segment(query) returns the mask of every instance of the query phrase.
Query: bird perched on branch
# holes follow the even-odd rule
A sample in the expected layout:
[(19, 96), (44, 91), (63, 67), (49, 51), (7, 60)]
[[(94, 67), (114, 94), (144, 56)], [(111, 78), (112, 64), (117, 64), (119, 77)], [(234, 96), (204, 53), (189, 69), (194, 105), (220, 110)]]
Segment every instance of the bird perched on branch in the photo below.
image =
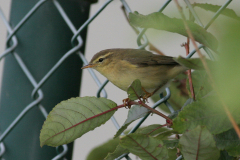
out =
[(87, 66), (82, 67), (82, 69), (88, 68), (92, 68), (98, 71), (104, 76), (111, 82), (122, 90), (127, 91), (128, 87), (134, 80), (139, 79), (141, 82), (142, 88), (146, 94), (145, 93), (144, 99), (149, 97), (159, 90), (163, 91), (166, 86), (170, 80), (177, 76), (179, 73), (183, 72), (188, 69), (181, 65), (174, 60), (173, 57), (165, 56), (161, 55), (157, 55), (145, 50), (133, 49), (106, 49), (95, 54)]

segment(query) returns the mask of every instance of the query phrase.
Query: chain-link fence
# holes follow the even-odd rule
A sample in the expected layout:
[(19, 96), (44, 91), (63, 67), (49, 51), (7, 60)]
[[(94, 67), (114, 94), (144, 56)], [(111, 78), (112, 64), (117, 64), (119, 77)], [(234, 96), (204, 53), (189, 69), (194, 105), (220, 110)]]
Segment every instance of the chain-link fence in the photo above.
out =
[[(1, 18), (7, 29), (8, 33), (5, 51), (0, 55), (1, 59), (5, 58), (11, 55), (15, 62), (19, 70), (10, 69), (8, 72), (12, 71), (18, 75), (17, 71), (24, 75), (28, 82), (33, 88), (30, 87), (31, 93), (31, 97), (26, 97), (27, 101), (31, 98), (31, 102), (24, 106), (21, 110), (17, 109), (18, 114), (13, 114), (15, 117), (11, 123), (3, 125), (1, 121), (0, 148), (0, 156), (4, 156), (9, 147), (5, 148), (5, 140), (9, 135), (12, 132), (17, 128), (19, 124), (24, 123), (23, 117), (37, 112), (28, 112), (34, 108), (38, 108), (38, 110), (45, 118), (49, 109), (45, 110), (44, 99), (49, 99), (52, 97), (47, 97), (47, 93), (43, 91), (44, 85), (49, 85), (48, 82), (52, 81), (53, 75), (57, 73), (61, 67), (63, 67), (66, 62), (72, 63), (76, 57), (73, 58), (72, 55), (77, 55), (85, 65), (88, 63), (83, 54), (84, 48), (83, 44), (86, 35), (81, 33), (86, 31), (86, 27), (114, 0), (107, 0), (97, 12), (93, 16), (85, 20), (84, 19), (80, 20), (85, 22), (80, 25), (71, 19), (71, 9), (65, 7), (66, 3), (67, 2), (54, 0), (40, 0), (30, 7), (28, 12), (19, 14), (15, 13), (15, 24), (9, 24), (0, 9), (0, 14)], [(38, 18), (38, 21), (42, 21), (41, 16), (38, 15), (38, 12), (45, 12), (40, 10), (47, 6), (46, 10), (54, 13), (52, 16), (54, 22), (57, 14), (57, 16), (61, 17), (61, 25), (66, 25), (66, 27), (72, 36), (68, 40), (66, 36), (67, 41), (71, 41), (72, 46), (64, 48), (66, 52), (60, 56), (56, 57), (53, 65), (45, 68), (50, 68), (48, 71), (36, 76), (34, 67), (43, 66), (35, 64), (38, 59), (31, 64), (26, 62), (30, 56), (25, 54), (19, 53), (24, 46), (22, 40), (20, 31), (25, 30), (23, 34), (27, 34), (30, 29), (28, 21)], [(184, 1), (198, 24), (207, 30), (209, 27), (219, 15), (231, 2), (231, 0), (226, 1), (206, 25), (203, 25), (197, 14), (188, 0), (184, 0)], [(98, 86), (97, 97), (100, 97), (100, 92), (102, 96), (107, 97), (107, 94), (104, 88), (108, 82), (108, 79), (102, 84), (98, 79), (92, 69), (87, 69)], [(136, 28), (139, 32), (137, 39), (138, 48), (141, 49), (145, 48), (148, 44), (147, 38), (144, 34), (147, 29)], [(166, 92), (168, 94), (151, 107), (155, 108), (162, 103), (165, 103), (172, 114), (174, 110), (167, 101), (170, 96), (170, 91), (167, 87)], [(60, 159), (66, 155), (68, 151), (68, 146), (64, 144), (60, 150), (58, 147), (56, 155), (53, 159)], [(149, 114), (139, 121), (137, 125), (129, 133), (135, 132), (147, 118)], [(121, 0), (122, 3), (127, 13), (132, 12), (130, 7), (125, 0)], [(170, 0), (167, 0), (164, 5), (159, 8), (158, 12), (162, 12), (170, 3), (174, 3)], [(197, 46), (204, 49), (212, 60), (213, 56), (210, 50), (202, 45)], [(90, 3), (88, 2), (83, 2), (77, 5), (85, 5), (85, 8), (80, 8), (86, 10), (87, 13)], [(113, 116), (111, 119), (116, 128), (119, 129), (119, 125)], [(19, 105), (18, 100), (21, 101), (15, 94), (16, 98), (15, 103), (11, 103), (11, 105)], [(117, 159), (121, 159), (124, 157), (130, 159), (126, 153)], [(188, 56), (188, 59), (197, 51), (193, 50)], [(44, 54), (39, 59), (48, 58), (48, 55)], [(8, 114), (12, 118), (10, 110), (3, 114)], [(39, 130), (35, 132), (37, 137), (39, 136)], [(50, 103), (51, 107), (58, 103), (53, 102), (53, 104)], [(34, 29), (30, 34), (34, 37)], [(13, 3), (13, 7), (18, 5), (18, 3)], [(57, 36), (51, 39), (54, 41), (54, 38), (63, 38)], [(15, 82), (13, 81), (7, 80), (10, 84)], [(42, 32), (40, 36), (47, 36)], [(15, 77), (18, 81), (22, 78)], [(76, 72), (81, 73), (78, 69)], [(10, 20), (14, 20), (13, 16)], [(76, 79), (79, 80), (81, 76)], [(39, 23), (45, 23), (44, 21)], [(46, 63), (41, 65), (47, 65)], [(6, 96), (12, 96), (11, 94)], [(30, 51), (34, 51), (34, 49)]]

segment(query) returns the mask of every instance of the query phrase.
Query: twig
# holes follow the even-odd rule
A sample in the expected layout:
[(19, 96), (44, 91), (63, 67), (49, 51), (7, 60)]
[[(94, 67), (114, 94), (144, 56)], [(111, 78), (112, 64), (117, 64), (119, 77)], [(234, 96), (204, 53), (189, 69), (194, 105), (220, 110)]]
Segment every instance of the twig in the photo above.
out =
[[(216, 92), (218, 96), (219, 97), (220, 97), (218, 89), (217, 88), (215, 85), (214, 81), (209, 68), (204, 57), (197, 46), (197, 45), (193, 36), (187, 24), (186, 19), (182, 11), (182, 9), (177, 0), (174, 0), (183, 20), (186, 30), (187, 31), (188, 35), (192, 42), (194, 47), (196, 50), (198, 54), (209, 77), (211, 82), (212, 82), (211, 84), (214, 89)], [(235, 120), (233, 118), (229, 110), (228, 109), (227, 105), (225, 104), (221, 98), (220, 98), (220, 102), (221, 102), (227, 115), (235, 130), (239, 138), (240, 138), (240, 129), (237, 124)]]
[(174, 2), (175, 2), (180, 13), (183, 20), (184, 25), (186, 29), (187, 33), (193, 44), (194, 48), (195, 48), (197, 53), (198, 53), (199, 58), (200, 58), (207, 73), (211, 81), (213, 82), (213, 79), (209, 68), (205, 59), (205, 58), (199, 49), (193, 36), (192, 33), (187, 24), (186, 19), (182, 11), (182, 9), (177, 0), (174, 0)]
[[(179, 148), (177, 148), (177, 154), (176, 154), (178, 158), (181, 154), (181, 152)], [(180, 136), (177, 134), (175, 135), (176, 139), (180, 139)]]
[(142, 101), (137, 102), (133, 101), (128, 102), (132, 105), (134, 104), (137, 105), (141, 105), (146, 108), (153, 112), (154, 113), (164, 118), (169, 121), (169, 123), (173, 124), (172, 123), (172, 119), (171, 119), (162, 113), (150, 107), (146, 104), (141, 102)]
[(149, 50), (154, 51), (159, 54), (161, 55), (165, 55), (165, 54), (156, 48), (153, 44), (149, 43)]
[[(190, 90), (192, 97), (194, 101), (196, 100), (195, 97), (194, 87), (193, 86), (191, 73), (191, 69), (190, 68), (187, 72), (189, 81)], [(189, 44), (190, 42), (188, 37), (187, 39), (187, 43), (185, 43), (181, 46), (184, 46), (186, 51), (186, 55), (190, 54), (189, 53), (189, 48), (190, 50)]]

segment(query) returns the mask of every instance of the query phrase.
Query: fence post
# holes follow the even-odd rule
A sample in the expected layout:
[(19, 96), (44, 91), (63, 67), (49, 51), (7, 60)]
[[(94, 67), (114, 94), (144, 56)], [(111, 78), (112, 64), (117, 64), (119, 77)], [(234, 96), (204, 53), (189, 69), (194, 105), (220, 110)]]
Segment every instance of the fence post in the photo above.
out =
[[(37, 82), (39, 82), (44, 76), (65, 53), (72, 48), (71, 43), (72, 33), (54, 5), (52, 1), (45, 1), (27, 21), (17, 32), (16, 36), (18, 40), (18, 45), (15, 50), (21, 58)], [(37, 105), (28, 112), (3, 140), (6, 150), (2, 157), (4, 159), (41, 160), (47, 160), (51, 159), (57, 155), (55, 148), (46, 146), (40, 148), (39, 138), (40, 130), (45, 119)], [(1, 92), (0, 111), (0, 133), (2, 134), (11, 123), (25, 107), (33, 101), (31, 94), (34, 88), (25, 74), (21, 69), (13, 54), (8, 54), (4, 59), (4, 66)], [(79, 92), (81, 76), (81, 67), (82, 63), (79, 57), (74, 52), (68, 59), (64, 61), (54, 74), (47, 80), (41, 88), (43, 92), (44, 97), (40, 104), (44, 106), (48, 112), (57, 104), (63, 100), (79, 96)], [(58, 0), (77, 29), (87, 20), (89, 14), (90, 2), (79, 0)], [(10, 23), (13, 29), (19, 22), (38, 1), (36, 0), (12, 0), (11, 9)], [(73, 142), (68, 145), (68, 154), (64, 157), (71, 160), (72, 154)], [(85, 43), (87, 28), (80, 35)], [(80, 48), (83, 53), (85, 44)]]

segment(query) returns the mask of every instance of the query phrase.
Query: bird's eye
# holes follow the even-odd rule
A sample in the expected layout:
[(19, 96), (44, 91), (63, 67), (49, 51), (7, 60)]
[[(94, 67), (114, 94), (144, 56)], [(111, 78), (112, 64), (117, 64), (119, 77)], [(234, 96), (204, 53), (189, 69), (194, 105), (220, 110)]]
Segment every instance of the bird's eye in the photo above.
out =
[(101, 58), (100, 57), (99, 62), (101, 62), (105, 59)]

